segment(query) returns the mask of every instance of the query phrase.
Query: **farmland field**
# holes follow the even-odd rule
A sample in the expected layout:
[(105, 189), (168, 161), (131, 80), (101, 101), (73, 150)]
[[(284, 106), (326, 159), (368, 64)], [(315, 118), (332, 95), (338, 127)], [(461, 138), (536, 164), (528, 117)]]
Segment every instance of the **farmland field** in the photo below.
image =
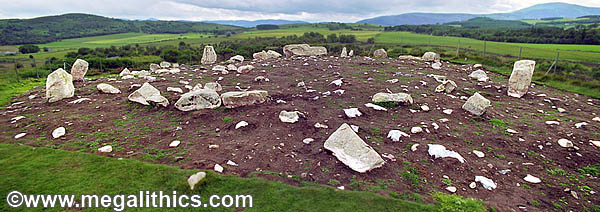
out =
[[(554, 44), (533, 44), (496, 42), (488, 41), (486, 45), (486, 52), (505, 55), (518, 56), (520, 47), (523, 47), (522, 57), (529, 58), (533, 58), (552, 59), (556, 57), (556, 51), (560, 49), (560, 59), (564, 60), (597, 63), (600, 61), (600, 46), (596, 45), (576, 45)], [(454, 47), (457, 46), (459, 38), (455, 37), (432, 36), (407, 32), (382, 32), (376, 36), (376, 43), (394, 43), (412, 45), (433, 45)], [(460, 45), (461, 49), (470, 49), (480, 51), (484, 50), (484, 42), (479, 40), (464, 38), (460, 38)]]
[(355, 35), (358, 41), (365, 41), (370, 38), (375, 36), (382, 31), (368, 30), (363, 31), (351, 30), (330, 30), (327, 28), (302, 26), (304, 27), (291, 28), (287, 28), (271, 30), (261, 30), (245, 32), (232, 37), (237, 38), (242, 38), (265, 37), (282, 37), (291, 35), (295, 35), (299, 36), (307, 32), (317, 32), (322, 34), (326, 36), (330, 34), (336, 34), (339, 36), (340, 34), (351, 35)]

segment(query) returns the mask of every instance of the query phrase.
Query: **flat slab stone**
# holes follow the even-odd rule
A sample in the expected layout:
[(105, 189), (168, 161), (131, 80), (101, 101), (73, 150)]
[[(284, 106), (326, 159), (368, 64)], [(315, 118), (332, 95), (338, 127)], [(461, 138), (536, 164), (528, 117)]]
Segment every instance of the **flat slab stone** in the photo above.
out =
[(360, 138), (351, 128), (348, 124), (344, 123), (325, 141), (324, 148), (333, 152), (333, 154), (336, 158), (355, 171), (363, 173), (376, 168), (382, 167), (385, 162), (377, 152)]

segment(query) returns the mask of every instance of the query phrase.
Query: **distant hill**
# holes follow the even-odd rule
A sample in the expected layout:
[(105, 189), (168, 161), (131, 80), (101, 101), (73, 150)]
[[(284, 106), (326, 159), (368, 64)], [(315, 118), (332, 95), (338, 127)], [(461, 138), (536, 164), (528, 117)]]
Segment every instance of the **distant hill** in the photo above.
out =
[(131, 32), (156, 33), (172, 33), (176, 34), (194, 32), (207, 32), (221, 34), (230, 31), (244, 30), (240, 27), (216, 24), (212, 23), (169, 21), (135, 21), (118, 19), (86, 14), (66, 14), (55, 16), (48, 16), (30, 19), (6, 19), (0, 20), (0, 45), (33, 44), (46, 43), (63, 39), (122, 33)]
[(463, 21), (477, 17), (487, 17), (495, 19), (504, 20), (535, 19), (554, 17), (576, 18), (577, 17), (592, 15), (600, 15), (600, 8), (588, 7), (573, 4), (561, 3), (548, 3), (544, 4), (540, 4), (512, 12), (508, 13), (482, 14), (443, 13), (410, 13), (388, 16), (383, 16), (362, 20), (355, 23), (362, 23), (377, 24), (389, 26), (400, 25), (412, 25), (435, 24), (440, 24), (458, 21)]
[(271, 25), (295, 24), (302, 23), (309, 23), (304, 21), (284, 20), (267, 19), (265, 20), (248, 21), (244, 20), (221, 20), (205, 21), (203, 22), (210, 23), (236, 26), (245, 27), (255, 27), (258, 25), (268, 24)]
[(506, 29), (515, 29), (528, 28), (533, 25), (520, 21), (510, 20), (496, 20), (491, 18), (485, 17), (475, 17), (477, 18), (470, 19), (466, 21), (461, 21), (445, 23), (444, 25), (453, 26), (459, 26), (463, 28), (485, 28)]

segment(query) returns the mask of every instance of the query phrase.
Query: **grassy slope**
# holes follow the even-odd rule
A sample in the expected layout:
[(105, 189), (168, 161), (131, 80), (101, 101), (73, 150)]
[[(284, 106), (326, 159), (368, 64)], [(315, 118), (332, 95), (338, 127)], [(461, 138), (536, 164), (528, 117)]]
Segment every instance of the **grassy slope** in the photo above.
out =
[(218, 194), (252, 194), (254, 201), (254, 207), (246, 211), (430, 211), (454, 209), (458, 211), (485, 211), (480, 202), (469, 199), (462, 199), (453, 195), (436, 194), (437, 204), (423, 204), (383, 197), (367, 192), (345, 191), (337, 191), (328, 187), (308, 187), (300, 188), (258, 178), (242, 178), (231, 176), (224, 176), (209, 172), (202, 185), (194, 191), (189, 190), (186, 179), (197, 171), (193, 170), (184, 170), (174, 167), (145, 163), (130, 159), (121, 160), (91, 154), (7, 144), (0, 144), (0, 196), (2, 200), (0, 204), (0, 211), (15, 210), (6, 206), (5, 195), (16, 189), (25, 194), (137, 194), (139, 190), (165, 191), (169, 192), (176, 190), (180, 194), (200, 194), (205, 202), (209, 195)]
[[(488, 41), (486, 45), (486, 51), (493, 53), (507, 55), (518, 56), (520, 46), (524, 47), (522, 53), (522, 57), (553, 59), (556, 57), (556, 50), (575, 50), (573, 51), (562, 51), (560, 54), (560, 59), (564, 60), (581, 61), (597, 63), (600, 61), (600, 45), (576, 45), (554, 44), (533, 44), (496, 42)], [(458, 42), (459, 37), (452, 37), (434, 36), (405, 32), (384, 32), (376, 36), (376, 42), (381, 43), (399, 43), (413, 45), (428, 45), (431, 39), (431, 45), (456, 46)], [(467, 48), (482, 51), (485, 42), (467, 38), (460, 38), (461, 48)], [(577, 51), (595, 51), (593, 52), (575, 52)]]
[(341, 34), (351, 35), (355, 35), (358, 41), (365, 41), (370, 38), (375, 36), (380, 33), (380, 31), (368, 30), (363, 31), (341, 30), (329, 30), (328, 28), (324, 28), (318, 27), (318, 28), (306, 26), (291, 28), (287, 28), (272, 30), (265, 30), (249, 31), (233, 36), (235, 38), (240, 38), (263, 37), (280, 37), (292, 35), (296, 35), (299, 36), (306, 32), (317, 32), (322, 34), (326, 36), (330, 34), (337, 34), (338, 36)]

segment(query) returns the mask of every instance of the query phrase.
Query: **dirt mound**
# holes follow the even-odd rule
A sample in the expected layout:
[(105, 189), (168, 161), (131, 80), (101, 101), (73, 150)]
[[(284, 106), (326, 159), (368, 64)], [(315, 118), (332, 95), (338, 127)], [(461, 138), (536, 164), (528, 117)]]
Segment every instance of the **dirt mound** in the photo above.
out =
[[(474, 69), (470, 66), (443, 62), (441, 70), (433, 70), (430, 63), (414, 60), (323, 57), (297, 57), (242, 63), (256, 66), (254, 70), (246, 74), (231, 73), (223, 75), (201, 70), (159, 75), (153, 85), (171, 102), (176, 102), (182, 94), (167, 91), (167, 87), (185, 88), (179, 81), (187, 81), (192, 86), (220, 80), (224, 92), (243, 89), (268, 91), (271, 99), (263, 104), (236, 108), (183, 112), (179, 111), (171, 104), (166, 108), (140, 105), (127, 100), (131, 84), (143, 84), (145, 79), (113, 80), (106, 78), (76, 83), (76, 97), (92, 99), (78, 104), (69, 104), (75, 97), (50, 104), (43, 100), (44, 88), (36, 88), (16, 98), (20, 103), (2, 110), (0, 139), (5, 143), (19, 143), (95, 153), (115, 157), (133, 158), (192, 169), (212, 169), (216, 163), (225, 167), (225, 174), (243, 176), (260, 176), (296, 185), (323, 184), (353, 190), (366, 190), (395, 197), (408, 197), (412, 192), (427, 195), (432, 191), (448, 192), (446, 186), (458, 187), (457, 194), (483, 199), (501, 211), (519, 210), (519, 206), (531, 210), (552, 210), (556, 207), (582, 210), (600, 202), (598, 180), (588, 167), (599, 163), (600, 148), (590, 145), (589, 140), (600, 140), (600, 123), (592, 120), (600, 110), (600, 100), (537, 85), (529, 89), (529, 93), (520, 99), (507, 96), (506, 77), (487, 72), (491, 81), (482, 83), (467, 78)], [(361, 174), (351, 170), (322, 147), (325, 140), (343, 123), (359, 126), (358, 135), (383, 156), (386, 163), (383, 167)], [(389, 107), (387, 111), (378, 111), (365, 106), (376, 92), (410, 93), (414, 101), (413, 105)], [(461, 108), (467, 98), (477, 91), (493, 104), (482, 117), (474, 116)], [(427, 152), (427, 144), (439, 144), (464, 156), (466, 163), (450, 158), (433, 159)], [(430, 74), (444, 75), (459, 86), (451, 94), (433, 92), (439, 84)], [(283, 123), (277, 118), (281, 110), (302, 112), (306, 117), (293, 124)], [(415, 125), (425, 130), (395, 142), (386, 137), (390, 130), (400, 130), (408, 134)], [(485, 176), (497, 184), (497, 189), (487, 190), (479, 182), (474, 190), (468, 186), (475, 181), (475, 176)], [(121, 90), (122, 94), (104, 94), (95, 89), (98, 83), (108, 83)], [(357, 107), (363, 115), (348, 119), (342, 109)], [(53, 140), (51, 132), (62, 125), (66, 128), (66, 136)], [(577, 148), (562, 148), (556, 141), (562, 137), (571, 140)], [(528, 174), (541, 178), (542, 183), (534, 184), (522, 180)], [(105, 145), (112, 145), (113, 153), (98, 153), (97, 149)], [(168, 148), (173, 139), (182, 142), (177, 148)], [(246, 120), (247, 126), (235, 129), (236, 123)], [(486, 155), (481, 159), (472, 151), (479, 150)], [(14, 139), (15, 134), (27, 132), (24, 138)], [(270, 81), (254, 81), (257, 76), (263, 76)], [(313, 127), (317, 123), (328, 125), (327, 129)], [(10, 119), (17, 116), (27, 117), (12, 123)], [(559, 121), (560, 125), (546, 125), (549, 120)], [(330, 83), (342, 78), (341, 87)], [(580, 128), (574, 126), (581, 121), (589, 124)], [(430, 112), (421, 111), (422, 105), (428, 105)], [(303, 143), (304, 138), (314, 138), (310, 144)], [(441, 112), (447, 109), (454, 110), (450, 115)], [(238, 166), (226, 165), (228, 160), (235, 162)], [(415, 144), (419, 144), (415, 152), (410, 149)], [(556, 111), (559, 107), (567, 110), (562, 113)], [(508, 129), (516, 130), (517, 134), (509, 133)], [(343, 89), (343, 95), (333, 91)], [(27, 98), (31, 95), (37, 95), (33, 100)], [(303, 81), (306, 87), (297, 87)]]

